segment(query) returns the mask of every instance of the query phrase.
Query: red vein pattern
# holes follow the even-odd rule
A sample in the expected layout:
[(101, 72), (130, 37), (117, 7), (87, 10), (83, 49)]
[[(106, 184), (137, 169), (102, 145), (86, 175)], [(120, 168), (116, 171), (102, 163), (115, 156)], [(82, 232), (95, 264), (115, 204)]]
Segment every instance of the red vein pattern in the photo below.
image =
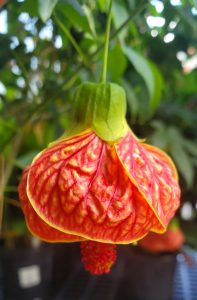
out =
[[(59, 230), (61, 235), (65, 234), (64, 238), (73, 234), (75, 241), (79, 237), (106, 243), (130, 243), (143, 237), (151, 230), (159, 232), (163, 232), (179, 204), (180, 191), (177, 183), (176, 172), (169, 158), (162, 152), (153, 147), (144, 144), (140, 144), (130, 132), (116, 144), (109, 144), (100, 139), (96, 134), (89, 130), (68, 139), (60, 140), (42, 152), (34, 159), (29, 170), (27, 182), (23, 179), (26, 190), (19, 187), (21, 202), (30, 230), (42, 238), (38, 232), (37, 223), (42, 222), (53, 230), (55, 235)], [(35, 221), (30, 223), (29, 214), (33, 212)], [(49, 240), (53, 238), (53, 233), (49, 232)], [(47, 230), (43, 239), (47, 240)]]
[(143, 143), (139, 143), (134, 135), (129, 131), (122, 141), (115, 146), (118, 155), (129, 175), (132, 180), (146, 199), (155, 212), (162, 225), (160, 230), (157, 225), (151, 229), (158, 232), (162, 231), (162, 226), (164, 230), (179, 206), (180, 198), (180, 189), (177, 180), (177, 175), (176, 170), (170, 158), (162, 151), (152, 146)]
[(25, 216), (27, 225), (30, 231), (36, 236), (42, 239), (43, 240), (50, 242), (70, 242), (83, 241), (84, 239), (80, 237), (78, 237), (74, 235), (67, 234), (53, 228), (45, 223), (36, 213), (32, 207), (30, 203), (26, 193), (27, 175), (28, 175), (29, 167), (24, 170), (21, 181), (20, 182), (18, 190), (19, 190), (19, 196), (21, 201), (21, 205)]

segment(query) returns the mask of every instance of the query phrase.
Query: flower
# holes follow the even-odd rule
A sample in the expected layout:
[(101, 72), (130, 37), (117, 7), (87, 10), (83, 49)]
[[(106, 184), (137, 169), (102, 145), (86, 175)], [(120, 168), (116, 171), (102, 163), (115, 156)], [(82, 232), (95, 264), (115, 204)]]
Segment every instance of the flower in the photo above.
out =
[[(31, 164), (24, 172), (19, 187), (19, 194), (23, 211), (29, 228), (32, 233), (44, 240), (53, 242), (58, 241), (68, 242), (79, 241), (95, 241), (88, 247), (82, 246), (83, 260), (89, 271), (89, 265), (84, 255), (88, 254), (90, 262), (97, 261), (95, 254), (91, 261), (88, 249), (95, 249), (106, 253), (107, 246), (111, 254), (111, 244), (126, 244), (131, 243), (142, 238), (150, 231), (161, 233), (165, 231), (169, 222), (179, 205), (180, 191), (178, 183), (176, 170), (171, 160), (164, 152), (137, 139), (126, 123), (122, 126), (123, 130), (118, 130), (120, 136), (117, 140), (116, 131), (107, 130), (114, 124), (114, 115), (110, 119), (108, 113), (107, 126), (105, 131), (106, 124), (100, 119), (89, 128), (69, 137), (63, 137), (36, 156)], [(115, 259), (115, 255), (106, 255), (102, 257), (109, 257), (109, 265), (101, 259), (100, 265), (108, 266), (103, 268), (95, 266), (95, 273), (107, 272)], [(87, 126), (87, 120), (81, 123)]]
[(153, 232), (148, 233), (144, 238), (140, 240), (138, 244), (142, 248), (143, 248), (149, 252), (153, 253), (174, 252), (180, 249), (185, 241), (185, 237), (182, 231), (179, 227), (180, 226), (169, 226), (166, 232), (162, 234), (158, 234)]

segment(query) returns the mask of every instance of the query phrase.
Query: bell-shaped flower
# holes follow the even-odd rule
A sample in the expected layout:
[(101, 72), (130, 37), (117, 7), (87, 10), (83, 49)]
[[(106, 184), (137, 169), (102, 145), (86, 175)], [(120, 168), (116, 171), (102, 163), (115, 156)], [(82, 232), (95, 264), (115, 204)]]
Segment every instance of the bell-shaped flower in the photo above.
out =
[(165, 233), (161, 234), (158, 234), (154, 232), (149, 232), (144, 238), (139, 241), (138, 245), (148, 251), (148, 252), (158, 254), (156, 253), (174, 252), (178, 251), (183, 245), (185, 241), (185, 237), (183, 232), (180, 227), (178, 222), (179, 221), (174, 218), (173, 218), (168, 227)]
[(179, 205), (180, 193), (176, 170), (172, 161), (164, 152), (155, 147), (148, 145), (136, 137), (127, 124), (125, 118), (126, 108), (124, 91), (119, 86), (110, 83), (104, 84), (97, 84), (85, 83), (78, 88), (75, 95), (76, 111), (75, 117), (76, 123), (69, 135), (65, 135), (36, 156), (31, 164), (24, 172), (19, 187), (19, 193), (22, 207), (28, 227), (33, 234), (46, 241), (55, 242), (67, 242), (82, 241), (82, 259), (87, 269), (92, 273), (99, 274), (108, 272), (115, 259), (115, 248), (112, 244), (128, 244), (143, 238), (150, 231), (160, 233), (165, 232), (168, 224)]

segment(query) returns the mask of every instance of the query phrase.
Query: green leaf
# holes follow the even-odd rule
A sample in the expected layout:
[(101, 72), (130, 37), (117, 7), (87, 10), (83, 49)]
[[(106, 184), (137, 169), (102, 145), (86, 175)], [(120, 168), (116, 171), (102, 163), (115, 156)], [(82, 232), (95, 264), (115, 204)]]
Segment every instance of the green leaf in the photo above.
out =
[[(163, 79), (161, 74), (159, 70), (156, 65), (152, 62), (149, 61), (149, 64), (153, 75), (154, 85), (151, 90), (151, 88), (150, 89), (149, 91), (150, 95), (150, 105), (154, 112), (156, 110), (160, 103), (162, 93), (163, 83)], [(147, 82), (147, 86), (148, 88), (148, 84)], [(151, 87), (151, 83), (150, 86)]]
[(89, 26), (90, 29), (94, 37), (95, 36), (96, 38), (96, 32), (94, 18), (91, 10), (88, 6), (84, 5), (83, 10), (84, 8), (84, 12), (86, 16)]
[(125, 5), (124, 1), (114, 1), (112, 8), (112, 15), (114, 23), (116, 28), (120, 26), (128, 17), (128, 11)]
[(194, 166), (197, 167), (197, 158), (193, 158), (193, 156), (191, 159)]
[(30, 16), (37, 16), (38, 14), (38, 1), (27, 0), (23, 2), (20, 8), (21, 13), (22, 12), (26, 12), (29, 13)]
[(129, 110), (131, 115), (132, 120), (133, 124), (136, 120), (139, 109), (139, 103), (134, 90), (130, 83), (124, 79), (122, 79), (121, 84), (125, 90), (126, 94), (127, 101)]
[(168, 147), (169, 140), (168, 133), (167, 129), (163, 122), (159, 121), (160, 120), (156, 120), (152, 122), (151, 121), (151, 125), (155, 130), (151, 136), (150, 135), (150, 140), (152, 144), (164, 150), (166, 150)]
[(195, 71), (192, 72), (188, 74), (184, 74), (179, 80), (178, 84), (180, 85), (179, 88), (180, 92), (188, 95), (195, 94), (197, 93), (197, 87), (196, 83), (197, 79), (197, 75)]
[[(124, 1), (114, 1), (112, 7), (112, 16), (113, 22), (115, 26), (115, 28), (117, 28), (122, 25), (124, 21), (128, 18), (128, 11), (124, 3)], [(122, 30), (118, 36), (121, 40), (123, 39), (127, 32), (127, 28), (125, 27), (126, 28)]]
[(99, 7), (102, 12), (104, 12), (105, 11), (106, 1), (107, 0), (98, 0)]
[(196, 8), (197, 10), (197, 5), (196, 0), (189, 0), (190, 4)]
[(169, 150), (175, 161), (180, 172), (184, 178), (186, 182), (188, 188), (191, 188), (193, 184), (194, 178), (194, 169), (192, 161), (190, 156), (185, 149), (185, 140), (179, 129), (173, 126), (169, 126), (167, 130), (168, 136)]
[(34, 150), (32, 151), (27, 153), (23, 155), (22, 155), (15, 160), (15, 165), (22, 169), (23, 169), (29, 165), (32, 161), (34, 157), (38, 154), (38, 151)]
[[(150, 137), (152, 143), (157, 146), (164, 149), (169, 151), (175, 161), (180, 172), (185, 180), (188, 187), (189, 188), (191, 188), (193, 184), (194, 178), (194, 165), (192, 160), (189, 154), (187, 153), (185, 145), (186, 145), (185, 140), (186, 140), (182, 135), (178, 128), (177, 128), (173, 126), (168, 127), (161, 121), (154, 121), (150, 124), (155, 128), (155, 132)], [(193, 144), (191, 148), (193, 152), (197, 148), (193, 148)], [(190, 144), (190, 140), (188, 144), (189, 146)]]
[(197, 143), (195, 142), (193, 142), (189, 140), (184, 138), (183, 142), (184, 144), (185, 149), (191, 154), (195, 156), (197, 156)]
[(63, 23), (60, 18), (56, 15), (55, 19), (57, 23), (60, 27), (66, 36), (72, 44), (73, 45), (75, 49), (78, 53), (82, 60), (84, 60), (86, 63), (86, 58), (81, 50), (81, 49), (78, 45), (78, 44), (68, 29), (66, 25), (65, 27), (64, 21)]
[(83, 30), (83, 31), (87, 31), (91, 33), (92, 33), (91, 27), (89, 23), (86, 15), (84, 10), (77, 0), (62, 0), (58, 3), (57, 8), (57, 10), (65, 17), (68, 19), (73, 26), (77, 26)]
[(172, 143), (170, 148), (170, 152), (180, 172), (184, 178), (186, 182), (188, 188), (191, 188), (193, 184), (194, 178), (194, 170), (190, 156), (187, 153), (181, 145), (177, 143), (177, 141), (173, 143)]
[(129, 60), (133, 65), (136, 70), (141, 76), (144, 80), (148, 90), (150, 99), (150, 106), (152, 110), (152, 112), (155, 112), (160, 102), (163, 83), (162, 82), (162, 77), (159, 71), (155, 65), (140, 54), (136, 51), (126, 46), (123, 47), (125, 53)]
[(38, 0), (38, 9), (39, 15), (42, 21), (45, 22), (49, 19), (58, 1), (59, 0)]
[(157, 120), (154, 120), (151, 122), (151, 126), (156, 130), (166, 130), (166, 127), (163, 121), (159, 120), (155, 119)]
[[(127, 64), (127, 59), (126, 59), (121, 47), (119, 46), (121, 45), (115, 45), (109, 52), (108, 66), (108, 70), (111, 76), (113, 82), (114, 80), (114, 82), (118, 81), (123, 74), (126, 68)], [(118, 63), (118, 68), (117, 66)]]

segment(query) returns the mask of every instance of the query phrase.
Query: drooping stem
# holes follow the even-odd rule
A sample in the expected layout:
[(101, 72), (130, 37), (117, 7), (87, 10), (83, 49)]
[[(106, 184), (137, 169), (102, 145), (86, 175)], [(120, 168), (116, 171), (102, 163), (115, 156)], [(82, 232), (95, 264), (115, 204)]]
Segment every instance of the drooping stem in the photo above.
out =
[(112, 0), (110, 0), (107, 21), (105, 36), (104, 50), (103, 55), (103, 64), (102, 71), (101, 82), (106, 82), (107, 67), (108, 55), (109, 42), (110, 32), (111, 23), (112, 11)]

